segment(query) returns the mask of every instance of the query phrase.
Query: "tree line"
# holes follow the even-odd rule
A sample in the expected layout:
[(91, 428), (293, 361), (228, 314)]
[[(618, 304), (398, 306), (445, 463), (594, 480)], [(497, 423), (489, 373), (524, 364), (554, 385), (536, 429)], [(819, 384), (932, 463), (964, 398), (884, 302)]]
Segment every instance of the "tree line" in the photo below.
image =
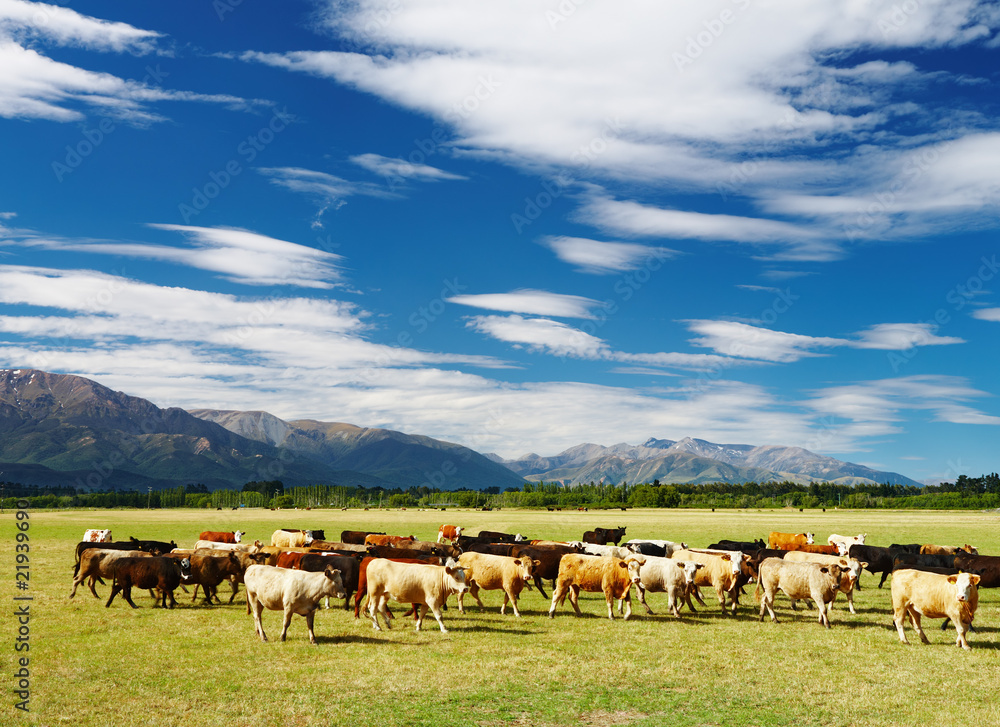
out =
[(739, 508), (794, 508), (907, 509), (1000, 509), (1000, 475), (993, 473), (974, 478), (961, 474), (955, 481), (921, 487), (895, 484), (865, 484), (853, 486), (830, 482), (796, 483), (789, 481), (773, 482), (677, 484), (645, 483), (589, 483), (569, 486), (558, 482), (527, 482), (520, 488), (448, 491), (426, 486), (405, 488), (370, 488), (330, 485), (285, 487), (281, 480), (248, 482), (240, 488), (210, 490), (203, 484), (192, 484), (157, 490), (146, 488), (94, 492), (72, 487), (41, 487), (10, 482), (0, 483), (3, 489), (3, 506), (13, 508), (16, 501), (25, 500), (34, 508), (253, 508), (398, 508), (402, 507), (523, 508)]

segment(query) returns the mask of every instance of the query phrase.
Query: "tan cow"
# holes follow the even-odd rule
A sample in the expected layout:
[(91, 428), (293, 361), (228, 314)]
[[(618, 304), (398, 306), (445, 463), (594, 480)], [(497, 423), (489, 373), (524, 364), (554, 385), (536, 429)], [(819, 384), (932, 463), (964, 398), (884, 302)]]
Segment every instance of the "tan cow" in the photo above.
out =
[(309, 545), (314, 539), (312, 531), (306, 530), (295, 530), (279, 529), (272, 534), (271, 545), (275, 547), (304, 547)]
[(410, 543), (417, 541), (416, 536), (400, 536), (381, 534), (369, 534), (365, 536), (364, 544), (369, 545), (399, 547), (408, 547)]
[(811, 598), (816, 604), (819, 614), (819, 623), (830, 629), (828, 610), (839, 589), (841, 577), (840, 565), (824, 565), (817, 563), (786, 561), (780, 558), (767, 558), (760, 564), (758, 584), (755, 595), (759, 599), (763, 587), (763, 598), (761, 599), (760, 620), (764, 619), (765, 609), (770, 615), (772, 621), (778, 623), (773, 608), (775, 594), (780, 590), (791, 599), (800, 600)]
[(254, 552), (259, 552), (263, 544), (260, 540), (256, 540), (252, 543), (229, 543), (207, 540), (197, 540), (194, 549), (211, 549), (221, 551)]
[(386, 604), (390, 598), (398, 602), (413, 604), (419, 607), (416, 611), (416, 628), (418, 632), (429, 608), (438, 623), (442, 633), (448, 633), (441, 619), (441, 608), (451, 594), (463, 595), (468, 588), (464, 569), (452, 560), (442, 566), (417, 563), (403, 563), (380, 558), (369, 562), (366, 574), (369, 597), (369, 614), (375, 630), (381, 630), (377, 614), (382, 613), (387, 629), (392, 627)]
[(945, 546), (930, 544), (923, 544), (920, 549), (920, 554), (937, 554), (954, 555), (964, 551), (964, 552), (978, 556), (979, 552), (975, 547), (968, 544), (961, 546)]
[[(852, 558), (844, 558), (799, 551), (790, 551), (785, 555), (784, 560), (790, 562), (811, 562), (826, 565), (836, 564), (840, 566), (842, 571), (839, 590), (845, 593), (851, 615), (856, 613), (853, 601), (853, 594), (862, 570), (867, 567), (868, 563)], [(793, 598), (792, 605), (794, 611), (796, 602)]]
[[(698, 586), (711, 586), (716, 591), (722, 613), (726, 614), (726, 596), (731, 600), (731, 611), (735, 615), (738, 604), (739, 579), (746, 556), (738, 551), (712, 553), (681, 549), (675, 551), (670, 557), (674, 560), (699, 562), (705, 567), (695, 573), (693, 593), (701, 604), (705, 605), (697, 589)], [(685, 596), (686, 603), (693, 612), (695, 611), (688, 592)]]
[[(512, 604), (514, 615), (520, 617), (517, 600), (528, 581), (532, 579), (534, 568), (540, 566), (540, 561), (524, 557), (517, 558), (473, 552), (468, 552), (460, 555), (458, 559), (459, 564), (466, 568), (466, 581), (470, 595), (475, 598), (480, 608), (486, 608), (479, 597), (479, 591), (502, 589), (504, 593), (504, 601), (499, 612), (504, 615), (508, 601)], [(464, 614), (463, 593), (458, 596), (459, 611)]]
[(553, 619), (557, 605), (564, 604), (567, 594), (577, 616), (582, 615), (578, 603), (580, 590), (591, 592), (604, 592), (608, 610), (608, 618), (613, 619), (613, 601), (617, 599), (626, 601), (625, 621), (631, 616), (631, 585), (640, 583), (639, 574), (640, 561), (631, 557), (628, 561), (616, 558), (574, 554), (566, 554), (561, 557), (555, 586), (549, 611), (549, 617)]
[(264, 642), (268, 640), (262, 626), (261, 615), (264, 608), (283, 611), (284, 617), (280, 641), (285, 641), (292, 614), (305, 616), (310, 643), (317, 644), (313, 626), (315, 613), (323, 597), (346, 598), (340, 572), (330, 565), (322, 572), (313, 572), (284, 569), (266, 565), (251, 565), (246, 570), (244, 577), (249, 608), (253, 616), (257, 633)]
[(893, 571), (891, 590), (893, 604), (894, 622), (901, 641), (908, 644), (904, 631), (904, 623), (907, 615), (923, 643), (930, 643), (921, 626), (921, 616), (951, 619), (955, 625), (957, 633), (956, 645), (966, 650), (971, 649), (966, 637), (978, 606), (978, 586), (981, 576), (965, 573), (954, 575), (943, 575), (907, 569)]
[(641, 556), (640, 562), (638, 591), (640, 595), (640, 601), (651, 616), (653, 612), (646, 602), (646, 591), (667, 593), (668, 608), (675, 617), (680, 617), (679, 607), (683, 602), (689, 590), (694, 584), (696, 572), (705, 566), (697, 561), (682, 561), (671, 558), (651, 556)]

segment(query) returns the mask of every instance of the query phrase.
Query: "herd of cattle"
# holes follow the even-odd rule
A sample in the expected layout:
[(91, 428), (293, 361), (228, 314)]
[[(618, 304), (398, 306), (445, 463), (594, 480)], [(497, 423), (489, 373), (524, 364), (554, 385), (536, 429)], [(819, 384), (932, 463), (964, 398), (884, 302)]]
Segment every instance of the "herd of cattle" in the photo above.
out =
[(314, 615), (323, 599), (344, 599), (345, 610), (354, 598), (354, 618), (359, 618), (362, 600), (368, 595), (367, 613), (375, 629), (392, 626), (388, 600), (411, 605), (418, 632), (429, 609), (443, 632), (442, 611), (449, 596), (456, 595), (459, 613), (463, 613), (466, 592), (482, 607), (480, 590), (503, 590), (502, 615), (509, 604), (517, 617), (520, 592), (533, 586), (547, 600), (543, 581), (552, 581), (550, 619), (567, 598), (578, 616), (580, 591), (603, 593), (611, 620), (618, 600), (618, 612), (627, 620), (632, 613), (631, 592), (633, 585), (648, 615), (654, 613), (646, 601), (646, 592), (666, 593), (668, 611), (679, 618), (682, 605), (695, 612), (694, 600), (705, 606), (699, 588), (714, 589), (722, 614), (736, 614), (744, 587), (755, 581), (760, 621), (768, 614), (775, 623), (774, 601), (779, 591), (790, 599), (793, 610), (799, 600), (814, 602), (822, 625), (830, 629), (829, 610), (838, 593), (844, 592), (851, 614), (862, 570), (881, 575), (880, 589), (891, 574), (892, 617), (901, 641), (907, 644), (904, 627), (907, 617), (924, 644), (929, 642), (921, 627), (921, 616), (954, 622), (959, 647), (970, 649), (967, 638), (978, 604), (978, 588), (1000, 588), (1000, 556), (980, 555), (972, 545), (895, 544), (885, 547), (865, 544), (865, 533), (853, 536), (830, 535), (826, 544), (816, 544), (813, 533), (770, 533), (767, 542), (722, 540), (703, 549), (668, 540), (624, 540), (625, 528), (598, 528), (585, 532), (581, 541), (528, 540), (519, 534), (485, 531), (468, 537), (459, 526), (442, 525), (436, 542), (366, 531), (342, 531), (339, 541), (327, 541), (322, 530), (276, 530), (270, 544), (242, 542), (243, 532), (202, 532), (193, 549), (178, 548), (177, 543), (135, 539), (112, 543), (109, 531), (88, 531), (77, 547), (71, 598), (84, 580), (97, 598), (96, 583), (113, 582), (108, 608), (119, 592), (133, 609), (132, 587), (148, 590), (156, 606), (175, 606), (174, 590), (191, 584), (207, 606), (219, 602), (218, 587), (228, 580), (234, 600), (241, 582), (246, 586), (247, 608), (260, 639), (268, 641), (260, 619), (264, 609), (283, 611), (282, 642), (293, 614), (305, 616), (310, 641), (315, 644)]

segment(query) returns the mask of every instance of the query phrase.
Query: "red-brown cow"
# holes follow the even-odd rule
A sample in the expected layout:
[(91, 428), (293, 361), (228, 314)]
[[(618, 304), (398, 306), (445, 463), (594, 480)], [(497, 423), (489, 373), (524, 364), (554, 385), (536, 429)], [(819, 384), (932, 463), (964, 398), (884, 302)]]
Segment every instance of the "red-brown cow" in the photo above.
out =
[(810, 545), (814, 544), (814, 533), (802, 533), (796, 534), (777, 532), (770, 532), (768, 540), (770, 549), (791, 550), (793, 545)]
[(205, 531), (200, 534), (199, 540), (209, 541), (221, 543), (237, 544), (241, 542), (241, 538), (245, 533), (238, 530), (234, 532), (227, 532)]
[(446, 525), (440, 525), (436, 543), (441, 543), (445, 540), (453, 542), (457, 540), (462, 534), (464, 528), (462, 526)]
[(364, 545), (388, 546), (397, 547), (399, 546), (406, 547), (407, 544), (417, 540), (416, 536), (406, 536), (384, 535), (369, 534), (365, 538)]

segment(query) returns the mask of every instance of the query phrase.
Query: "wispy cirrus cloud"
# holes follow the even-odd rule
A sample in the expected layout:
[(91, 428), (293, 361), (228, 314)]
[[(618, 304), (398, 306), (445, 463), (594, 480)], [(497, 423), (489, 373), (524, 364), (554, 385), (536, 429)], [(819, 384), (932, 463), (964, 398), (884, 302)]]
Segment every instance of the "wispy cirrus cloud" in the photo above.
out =
[(637, 269), (645, 265), (653, 264), (659, 266), (666, 261), (680, 254), (676, 251), (661, 247), (648, 246), (634, 243), (600, 241), (584, 238), (564, 236), (551, 236), (543, 239), (541, 243), (550, 248), (560, 260), (575, 266), (579, 271), (594, 274), (612, 274)]
[(416, 163), (400, 158), (392, 158), (372, 153), (350, 156), (349, 161), (375, 174), (380, 175), (389, 180), (423, 181), (465, 180), (467, 177), (449, 172), (423, 163)]
[(149, 224), (149, 228), (182, 234), (191, 241), (191, 247), (180, 247), (149, 243), (59, 238), (25, 230), (5, 232), (0, 226), (0, 248), (15, 244), (19, 247), (117, 256), (127, 258), (157, 260), (213, 272), (228, 280), (242, 284), (263, 286), (288, 285), (309, 288), (329, 289), (340, 283), (342, 275), (340, 268), (342, 257), (333, 253), (262, 235), (249, 230), (221, 227), (212, 228), (170, 224)]
[(495, 311), (533, 315), (588, 319), (594, 317), (593, 310), (601, 305), (599, 301), (579, 296), (553, 293), (547, 291), (528, 289), (521, 289), (509, 293), (457, 295), (449, 298), (447, 302)]

